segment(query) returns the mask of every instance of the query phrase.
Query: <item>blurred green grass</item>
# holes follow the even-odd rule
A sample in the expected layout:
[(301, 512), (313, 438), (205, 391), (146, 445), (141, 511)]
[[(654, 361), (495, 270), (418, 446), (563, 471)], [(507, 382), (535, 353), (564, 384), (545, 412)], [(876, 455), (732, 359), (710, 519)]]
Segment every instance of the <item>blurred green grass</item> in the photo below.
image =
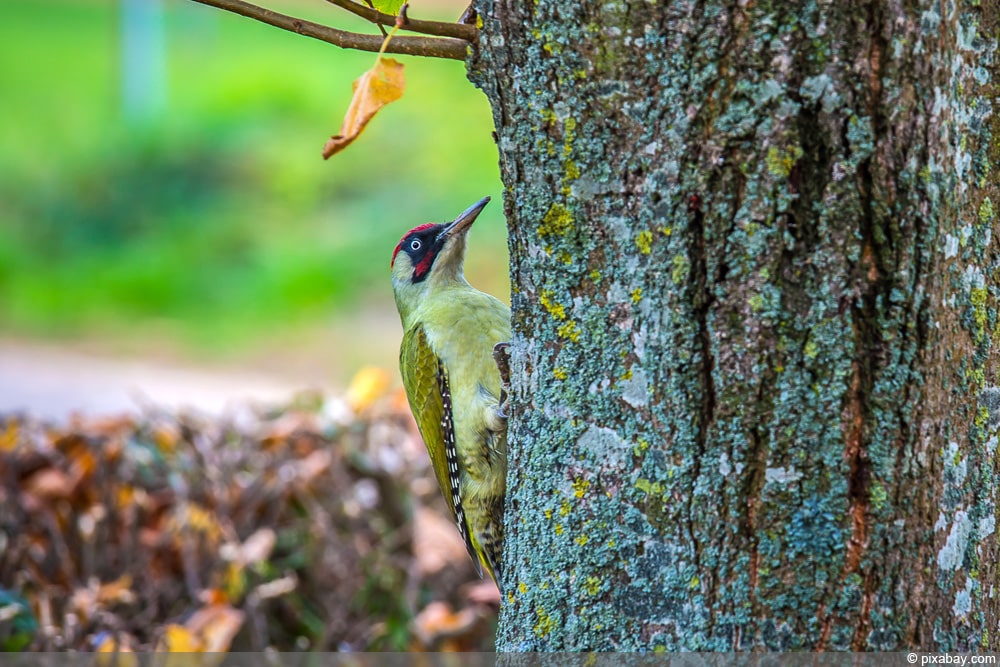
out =
[[(140, 123), (126, 123), (121, 106), (119, 8), (115, 0), (5, 0), (0, 29), (0, 247), (0, 335), (61, 338), (142, 337), (153, 331), (202, 351), (243, 349), (292, 330), (320, 326), (331, 318), (350, 318), (357, 309), (392, 305), (387, 266), (392, 248), (406, 229), (422, 222), (448, 219), (485, 194), (495, 199), (473, 231), (467, 273), (472, 283), (505, 298), (508, 291), (505, 235), (491, 119), (486, 99), (467, 80), (461, 62), (406, 58), (407, 90), (402, 100), (385, 108), (355, 144), (326, 163), (319, 156), (327, 136), (337, 132), (351, 95), (351, 82), (372, 64), (373, 54), (351, 52), (183, 0), (164, 2), (167, 78), (165, 113)], [(369, 29), (331, 6), (318, 0), (308, 3), (272, 3), (271, 8), (356, 29)], [(425, 13), (416, 2), (410, 15), (455, 18), (465, 4), (438, 2)]]

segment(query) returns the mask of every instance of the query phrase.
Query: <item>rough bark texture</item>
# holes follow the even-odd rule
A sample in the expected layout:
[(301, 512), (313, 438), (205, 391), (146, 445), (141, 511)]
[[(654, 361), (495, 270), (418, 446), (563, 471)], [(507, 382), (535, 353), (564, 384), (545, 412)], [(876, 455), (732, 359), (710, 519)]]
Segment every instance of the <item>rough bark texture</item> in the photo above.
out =
[(998, 648), (996, 497), (996, 379), (998, 152), (995, 2), (652, 2), (645, 0), (476, 0), (484, 30), (469, 72), (493, 105), (510, 233), (514, 319), (512, 409), (502, 616), (498, 650), (963, 649)]

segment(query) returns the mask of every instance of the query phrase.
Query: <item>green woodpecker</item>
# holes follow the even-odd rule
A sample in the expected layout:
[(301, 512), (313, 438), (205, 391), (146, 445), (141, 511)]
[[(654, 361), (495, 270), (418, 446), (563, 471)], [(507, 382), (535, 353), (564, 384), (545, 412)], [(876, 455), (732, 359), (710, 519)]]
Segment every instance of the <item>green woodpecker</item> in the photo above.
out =
[(475, 204), (449, 224), (423, 224), (408, 231), (394, 249), (391, 264), (392, 285), (404, 332), (400, 355), (401, 373), (409, 404), (424, 441), (440, 488), (481, 577), (483, 565), (495, 580), (499, 577), (503, 522), (503, 501), (507, 469), (506, 418), (500, 402), (505, 396), (498, 366), (505, 343), (511, 336), (510, 309), (494, 297), (472, 288), (463, 275), (467, 231), (489, 201), (488, 196)]

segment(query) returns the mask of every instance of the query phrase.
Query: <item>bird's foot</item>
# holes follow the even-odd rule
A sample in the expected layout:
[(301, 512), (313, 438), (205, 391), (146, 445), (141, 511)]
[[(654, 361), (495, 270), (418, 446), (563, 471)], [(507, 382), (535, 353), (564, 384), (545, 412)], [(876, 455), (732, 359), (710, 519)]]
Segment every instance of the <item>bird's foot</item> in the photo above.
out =
[(502, 342), (496, 344), (493, 349), (493, 356), (499, 372), (501, 381), (501, 391), (497, 413), (499, 417), (506, 419), (508, 416), (509, 398), (510, 380), (510, 342)]

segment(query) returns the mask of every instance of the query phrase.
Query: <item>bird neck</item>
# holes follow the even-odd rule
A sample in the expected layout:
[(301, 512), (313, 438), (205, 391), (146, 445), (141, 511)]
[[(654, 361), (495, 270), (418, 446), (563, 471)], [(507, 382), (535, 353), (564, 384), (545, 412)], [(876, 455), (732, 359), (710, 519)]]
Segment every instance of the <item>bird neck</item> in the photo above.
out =
[(460, 266), (456, 271), (451, 271), (431, 274), (424, 282), (399, 284), (395, 286), (394, 294), (398, 310), (404, 330), (408, 330), (413, 324), (421, 318), (422, 314), (441, 305), (447, 306), (457, 291), (472, 289), (465, 277)]

